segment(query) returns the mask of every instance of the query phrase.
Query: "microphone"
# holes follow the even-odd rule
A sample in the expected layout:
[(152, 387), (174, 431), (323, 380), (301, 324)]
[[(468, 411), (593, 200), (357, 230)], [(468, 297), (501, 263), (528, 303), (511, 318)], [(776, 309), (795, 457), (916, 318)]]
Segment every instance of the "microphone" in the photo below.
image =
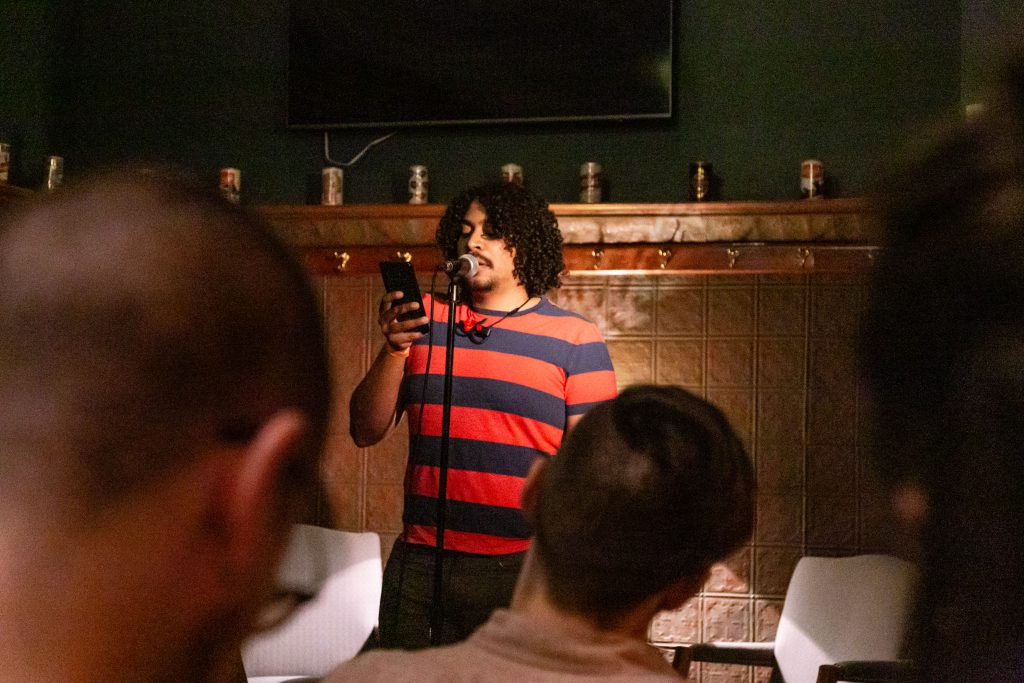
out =
[(463, 254), (458, 259), (445, 261), (438, 269), (446, 273), (452, 278), (471, 278), (478, 272), (479, 264), (478, 259), (470, 254)]

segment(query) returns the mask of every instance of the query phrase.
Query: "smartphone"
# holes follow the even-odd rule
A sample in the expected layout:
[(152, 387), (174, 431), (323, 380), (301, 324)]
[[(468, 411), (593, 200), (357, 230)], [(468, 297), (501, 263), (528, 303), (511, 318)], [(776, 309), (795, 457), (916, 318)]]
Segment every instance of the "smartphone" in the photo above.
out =
[[(398, 319), (402, 321), (421, 317), (427, 314), (424, 308), (417, 279), (412, 264), (405, 261), (381, 261), (379, 265), (386, 292), (401, 291), (404, 297), (392, 303), (400, 306), (414, 301), (420, 304), (418, 309), (401, 314)], [(426, 334), (429, 330), (429, 325), (421, 325), (414, 330)]]

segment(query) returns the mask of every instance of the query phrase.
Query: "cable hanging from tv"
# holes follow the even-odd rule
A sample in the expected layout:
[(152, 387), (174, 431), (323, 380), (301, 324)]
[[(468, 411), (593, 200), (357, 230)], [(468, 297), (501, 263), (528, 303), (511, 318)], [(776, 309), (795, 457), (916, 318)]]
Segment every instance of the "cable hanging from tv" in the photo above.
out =
[(324, 157), (326, 162), (335, 166), (348, 167), (354, 164), (367, 153), (369, 149), (378, 144), (395, 135), (397, 131), (392, 132), (371, 141), (359, 152), (347, 162), (340, 162), (332, 159), (330, 154), (329, 143), (329, 133), (326, 129), (324, 132)]

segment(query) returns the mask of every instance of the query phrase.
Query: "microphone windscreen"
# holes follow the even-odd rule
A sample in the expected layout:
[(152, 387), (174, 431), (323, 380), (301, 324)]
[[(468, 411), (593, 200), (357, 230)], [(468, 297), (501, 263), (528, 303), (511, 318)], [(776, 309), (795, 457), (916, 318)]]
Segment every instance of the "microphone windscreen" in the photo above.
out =
[(477, 258), (470, 254), (464, 254), (459, 257), (460, 260), (465, 261), (468, 265), (464, 275), (465, 277), (470, 278), (477, 274), (479, 267), (479, 262)]

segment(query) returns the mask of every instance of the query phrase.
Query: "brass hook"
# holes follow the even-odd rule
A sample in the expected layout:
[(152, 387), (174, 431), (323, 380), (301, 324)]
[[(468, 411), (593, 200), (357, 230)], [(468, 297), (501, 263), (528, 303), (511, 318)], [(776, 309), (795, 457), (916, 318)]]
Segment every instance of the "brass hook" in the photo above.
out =
[(739, 249), (733, 248), (727, 248), (727, 254), (729, 257), (729, 261), (728, 266), (730, 269), (735, 267), (736, 262), (739, 255)]
[(412, 254), (407, 251), (403, 252), (401, 251), (396, 252), (396, 257), (400, 260), (410, 263), (412, 260)]
[(591, 251), (591, 255), (593, 258), (593, 263), (592, 268), (598, 271), (601, 267), (601, 263), (604, 253), (603, 249), (597, 248)]
[(660, 263), (659, 267), (663, 270), (667, 268), (668, 263), (672, 255), (671, 249), (667, 248), (662, 248), (658, 250), (658, 254), (660, 258)]
[(802, 268), (806, 267), (807, 260), (808, 260), (811, 254), (810, 249), (806, 248), (800, 248), (798, 251), (800, 259), (800, 267)]
[(351, 257), (347, 252), (333, 251), (332, 258), (336, 261), (340, 261), (340, 264), (336, 264), (334, 268), (335, 272), (344, 272)]

